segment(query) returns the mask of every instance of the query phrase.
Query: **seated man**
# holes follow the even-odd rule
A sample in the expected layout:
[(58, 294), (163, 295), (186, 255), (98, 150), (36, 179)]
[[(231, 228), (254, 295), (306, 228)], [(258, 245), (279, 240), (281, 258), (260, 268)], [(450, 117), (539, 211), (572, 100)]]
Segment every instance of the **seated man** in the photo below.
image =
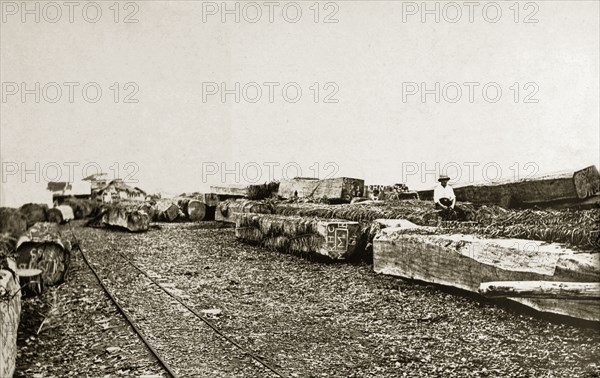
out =
[(452, 187), (448, 186), (449, 176), (441, 175), (438, 180), (440, 183), (434, 190), (434, 200), (436, 209), (448, 210), (452, 210), (455, 206), (456, 200)]

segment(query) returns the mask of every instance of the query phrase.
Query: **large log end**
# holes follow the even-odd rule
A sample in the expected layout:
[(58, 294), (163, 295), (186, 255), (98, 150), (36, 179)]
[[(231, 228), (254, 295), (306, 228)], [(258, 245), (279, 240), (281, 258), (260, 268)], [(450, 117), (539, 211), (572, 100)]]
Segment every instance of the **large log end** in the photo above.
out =
[(61, 245), (54, 243), (35, 243), (29, 242), (21, 245), (17, 251), (17, 265), (19, 269), (38, 269), (42, 271), (42, 281), (49, 285), (55, 285), (64, 281), (67, 271), (69, 263), (69, 254)]
[(207, 206), (199, 201), (197, 200), (190, 200), (187, 205), (186, 214), (189, 220), (194, 221), (201, 221), (205, 218), (207, 211)]
[(325, 237), (325, 241), (321, 247), (317, 252), (336, 260), (346, 259), (352, 256), (357, 252), (357, 248), (360, 229), (358, 222), (342, 221), (319, 221), (317, 227), (318, 233)]
[(575, 187), (578, 198), (583, 199), (594, 195), (600, 191), (600, 174), (596, 166), (590, 166), (575, 172), (573, 176)]

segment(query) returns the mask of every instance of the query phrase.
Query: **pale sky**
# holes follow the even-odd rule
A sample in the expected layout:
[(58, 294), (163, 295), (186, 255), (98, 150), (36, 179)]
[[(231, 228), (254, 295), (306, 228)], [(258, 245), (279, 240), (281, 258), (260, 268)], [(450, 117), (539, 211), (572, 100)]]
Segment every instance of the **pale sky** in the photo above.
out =
[[(325, 177), (335, 169), (335, 175), (362, 178), (369, 184), (390, 184), (404, 181), (412, 190), (435, 186), (436, 163), (458, 182), (540, 174), (598, 164), (600, 159), (599, 122), (599, 1), (554, 1), (516, 2), (476, 2), (471, 23), (468, 8), (458, 3), (461, 16), (446, 2), (427, 2), (432, 10), (439, 3), (439, 22), (421, 9), (421, 2), (381, 1), (294, 2), (275, 2), (272, 23), (264, 2), (255, 2), (263, 14), (258, 19), (255, 7), (240, 2), (240, 22), (235, 22), (235, 13), (223, 16), (222, 2), (180, 1), (124, 1), (117, 16), (111, 2), (98, 1), (102, 14), (94, 24), (95, 8), (82, 15), (83, 2), (73, 9), (73, 23), (69, 22), (69, 9), (39, 9), (39, 23), (16, 2), (2, 1), (0, 32), (2, 97), (1, 114), (2, 205), (17, 206), (25, 202), (46, 200), (46, 180), (56, 175), (58, 165), (63, 182), (70, 176), (68, 164), (74, 164), (75, 181), (81, 179), (83, 165), (96, 165), (111, 176), (133, 174), (134, 184), (150, 192), (204, 191), (212, 184), (269, 180), (298, 175)], [(230, 92), (222, 102), (220, 92), (211, 96), (212, 83), (223, 83)], [(240, 83), (240, 103), (234, 102), (235, 82)], [(135, 91), (136, 103), (124, 103), (124, 97)], [(253, 104), (257, 87), (250, 83), (258, 83), (263, 96)], [(92, 104), (96, 86), (102, 90), (101, 99)], [(131, 12), (138, 23), (125, 23), (123, 19)], [(432, 92), (421, 99), (421, 82)], [(35, 103), (35, 84), (40, 82), (39, 103)], [(82, 87), (87, 84), (90, 103), (82, 96)], [(439, 83), (440, 103), (435, 101), (435, 83)], [(298, 87), (303, 91), (297, 102), (291, 102)], [(269, 83), (273, 83), (273, 102), (269, 102)], [(473, 103), (469, 102), (469, 88), (474, 88)], [(496, 5), (502, 12), (494, 24)], [(463, 96), (454, 102), (457, 86)], [(331, 93), (336, 103), (323, 102)], [(22, 178), (22, 167), (33, 171)], [(58, 87), (63, 95), (53, 103)], [(70, 87), (74, 89), (72, 103), (68, 100)], [(503, 92), (493, 103), (496, 88)], [(231, 170), (223, 181), (222, 168)], [(297, 8), (303, 12), (293, 24)], [(234, 175), (235, 163), (239, 163), (240, 173)], [(288, 98), (281, 93), (286, 84)], [(481, 95), (485, 85), (489, 97)], [(23, 100), (22, 89), (30, 90)], [(281, 14), (285, 5), (287, 21)], [(320, 96), (315, 104), (316, 87)]]

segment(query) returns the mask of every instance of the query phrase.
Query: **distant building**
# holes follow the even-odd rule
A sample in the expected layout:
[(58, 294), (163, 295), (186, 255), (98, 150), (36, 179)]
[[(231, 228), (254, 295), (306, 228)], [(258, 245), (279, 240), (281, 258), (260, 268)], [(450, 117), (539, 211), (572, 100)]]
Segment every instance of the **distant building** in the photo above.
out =
[(132, 187), (126, 184), (120, 179), (114, 179), (102, 188), (97, 189), (94, 193), (95, 198), (100, 198), (103, 202), (108, 203), (125, 199), (126, 200), (135, 200), (144, 201), (146, 197), (146, 192), (137, 187)]
[(92, 195), (90, 183), (86, 182), (71, 183), (69, 182), (48, 182), (47, 189), (49, 191), (52, 193), (52, 202), (59, 205), (64, 202), (65, 198), (72, 197), (83, 199), (90, 199)]
[(86, 181), (90, 183), (91, 187), (91, 191), (93, 196), (101, 189), (107, 186), (109, 182), (108, 178), (106, 173), (98, 173), (86, 177), (82, 179), (82, 181)]

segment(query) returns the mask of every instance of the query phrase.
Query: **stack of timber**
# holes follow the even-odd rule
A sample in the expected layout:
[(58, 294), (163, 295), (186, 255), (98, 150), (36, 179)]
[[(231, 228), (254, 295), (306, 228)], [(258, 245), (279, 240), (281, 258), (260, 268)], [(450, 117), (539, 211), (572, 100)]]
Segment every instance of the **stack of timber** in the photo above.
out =
[(537, 240), (553, 243), (564, 243), (568, 246), (587, 250), (600, 249), (600, 209), (586, 210), (507, 210), (499, 206), (460, 204), (466, 215), (465, 221), (447, 221), (442, 213), (435, 209), (431, 201), (410, 200), (390, 202), (378, 201), (370, 201), (352, 204), (331, 205), (316, 203), (305, 203), (267, 202), (240, 200), (242, 201), (225, 201), (217, 207), (215, 218), (220, 221), (235, 222), (235, 218), (231, 217), (232, 213), (259, 213), (292, 216), (314, 217), (326, 219), (342, 219), (361, 222), (371, 222), (377, 219), (405, 219), (418, 225), (436, 227), (436, 233), (443, 234), (461, 233), (477, 235), (488, 238), (509, 238)]
[(305, 203), (278, 203), (274, 205), (274, 214), (328, 218), (345, 219), (355, 221), (372, 221), (376, 219), (405, 219), (422, 226), (437, 226), (437, 232), (442, 234), (455, 233), (473, 234), (493, 238), (501, 237), (537, 240), (564, 243), (570, 246), (586, 249), (600, 249), (600, 209), (586, 210), (507, 210), (498, 206), (460, 204), (466, 215), (466, 222), (448, 222), (443, 218), (443, 214), (436, 210), (430, 201), (409, 200), (405, 201), (388, 202), (374, 201), (351, 204), (332, 205)]
[(47, 215), (47, 221), (59, 224), (67, 223), (71, 220), (75, 219), (74, 213), (72, 208), (68, 205), (60, 205), (48, 210)]
[(239, 200), (234, 200), (230, 199), (222, 202), (216, 207), (215, 216), (216, 221), (235, 224), (237, 214), (250, 213), (272, 214), (274, 212), (272, 202), (263, 201)]
[(17, 269), (40, 269), (42, 272), (42, 281), (48, 285), (54, 285), (64, 281), (68, 269), (70, 256), (70, 250), (71, 246), (69, 241), (63, 238), (56, 223), (44, 222), (40, 222), (31, 227), (27, 232), (20, 237), (17, 243), (16, 254)]
[(309, 252), (321, 254), (335, 260), (348, 259), (364, 249), (364, 239), (359, 223), (343, 220), (326, 220), (313, 218), (291, 217), (263, 214), (241, 213), (236, 220), (236, 237), (245, 241), (257, 242), (265, 247), (280, 250), (295, 252)]
[(216, 193), (207, 193), (193, 192), (191, 193), (183, 193), (178, 197), (181, 198), (191, 198), (199, 201), (207, 206), (217, 206), (219, 202), (219, 199)]
[(133, 232), (137, 232), (148, 231), (150, 224), (151, 216), (148, 212), (153, 212), (152, 206), (148, 203), (136, 201), (137, 202), (116, 202), (104, 207), (96, 217), (87, 222), (86, 226), (97, 227), (112, 227), (127, 230)]
[[(591, 283), (593, 288), (600, 280), (600, 253), (582, 253), (557, 244), (550, 244), (539, 241), (516, 239), (485, 239), (470, 235), (431, 235), (430, 230), (385, 228), (374, 239), (373, 251), (374, 271), (379, 273), (454, 287), (473, 292), (490, 292), (489, 286), (498, 285), (497, 281), (544, 281), (579, 283)], [(511, 300), (519, 302), (540, 311), (554, 313), (592, 321), (600, 321), (600, 300), (593, 296), (573, 295), (568, 298), (557, 298), (549, 289), (544, 296), (543, 290), (538, 290), (535, 295), (529, 295), (523, 292), (513, 297), (505, 290), (506, 296)], [(505, 285), (519, 286), (512, 282)]]
[[(515, 181), (511, 181), (482, 184), (478, 185), (458, 186), (453, 189), (459, 202), (466, 201), (478, 204), (495, 204), (506, 208), (539, 206), (544, 207), (577, 207), (593, 198), (597, 198), (597, 195), (600, 191), (600, 174), (595, 166), (590, 166), (580, 170), (564, 172), (550, 175), (528, 178)], [(421, 199), (433, 199), (433, 190), (418, 192)]]
[(19, 324), (21, 312), (21, 300), (19, 279), (12, 273), (17, 270), (16, 265), (13, 260), (7, 259), (8, 269), (0, 269), (0, 377), (11, 377), (14, 375), (17, 353), (17, 331)]
[(334, 202), (342, 201), (349, 202), (355, 197), (364, 197), (364, 180), (344, 177), (319, 180), (312, 178), (296, 178), (289, 180), (284, 180), (279, 183), (278, 196), (285, 199), (302, 198), (325, 199)]

